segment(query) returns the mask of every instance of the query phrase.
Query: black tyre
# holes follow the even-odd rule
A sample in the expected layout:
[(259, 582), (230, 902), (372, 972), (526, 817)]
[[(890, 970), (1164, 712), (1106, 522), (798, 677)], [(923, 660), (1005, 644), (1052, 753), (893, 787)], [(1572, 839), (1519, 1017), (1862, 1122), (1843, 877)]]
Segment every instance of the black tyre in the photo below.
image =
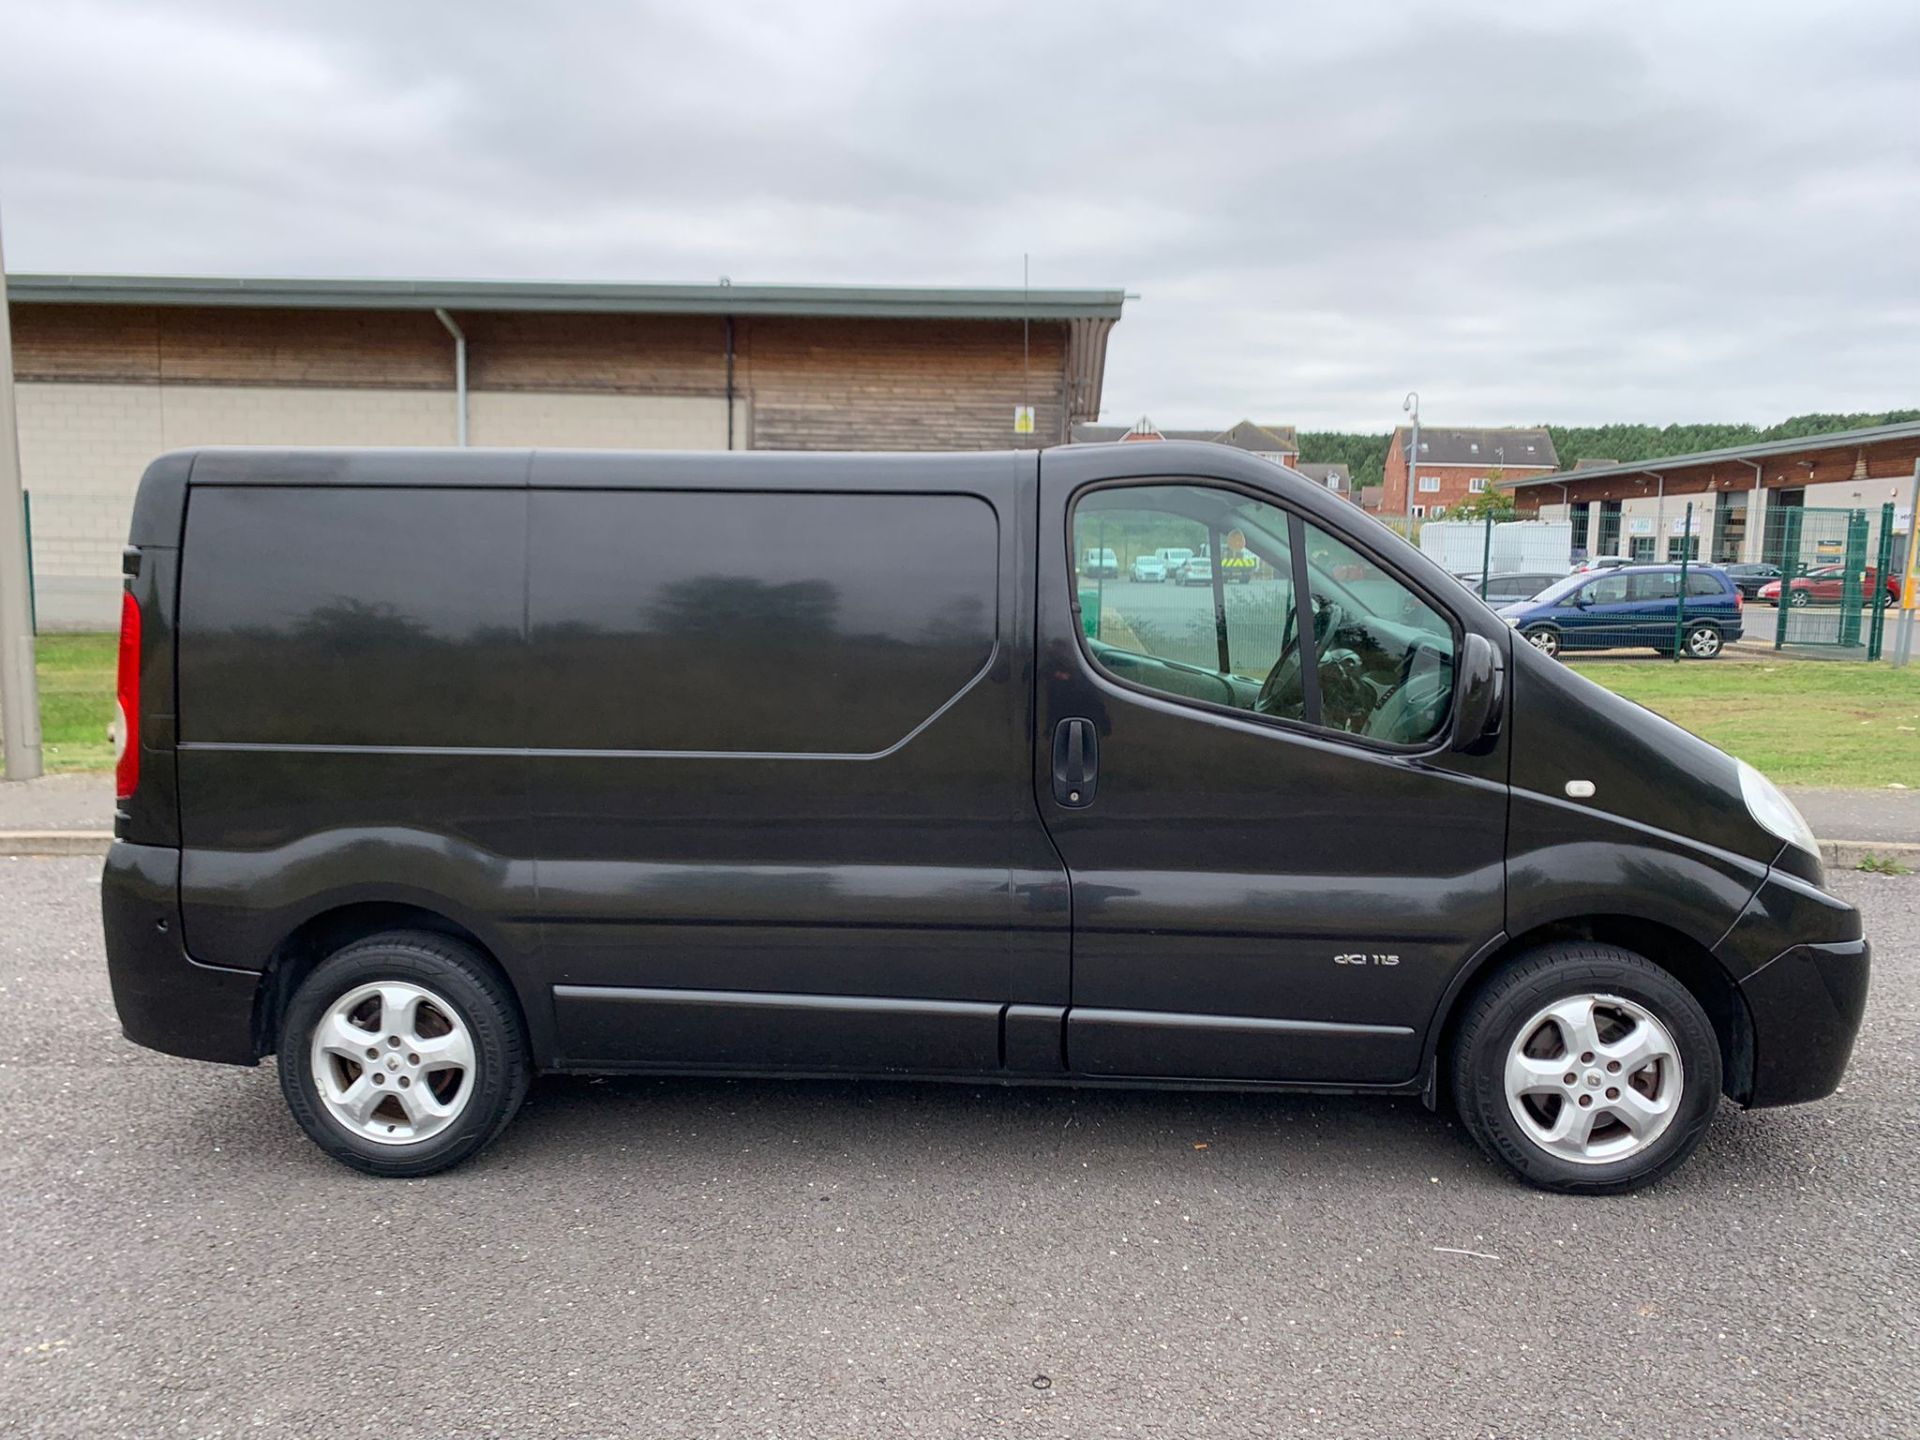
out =
[(302, 982), (285, 1011), (279, 1048), (280, 1085), (295, 1119), (322, 1150), (351, 1167), (380, 1176), (417, 1177), (448, 1169), (476, 1152), (504, 1128), (523, 1100), (532, 1072), (521, 1017), (510, 991), (486, 960), (462, 942), (430, 932), (391, 932), (350, 944), (321, 963)]
[(1712, 1024), (1692, 994), (1669, 973), (1629, 950), (1593, 942), (1561, 942), (1540, 947), (1510, 961), (1485, 983), (1468, 1004), (1455, 1035), (1451, 1058), (1453, 1096), (1464, 1125), (1483, 1148), (1525, 1181), (1545, 1189), (1582, 1194), (1618, 1193), (1652, 1184), (1684, 1161), (1701, 1141), (1716, 1109), (1722, 1082), (1720, 1049)]

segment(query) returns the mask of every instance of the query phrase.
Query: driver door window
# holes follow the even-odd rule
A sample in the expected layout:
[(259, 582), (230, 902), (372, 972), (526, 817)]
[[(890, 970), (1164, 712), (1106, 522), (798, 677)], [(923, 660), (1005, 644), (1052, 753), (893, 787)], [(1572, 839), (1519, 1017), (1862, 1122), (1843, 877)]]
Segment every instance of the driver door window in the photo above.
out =
[[(1274, 506), (1199, 486), (1152, 486), (1097, 490), (1075, 506), (1075, 549), (1110, 548), (1117, 554), (1119, 580), (1078, 580), (1082, 628), (1096, 663), (1117, 678), (1170, 695), (1245, 710), (1258, 710), (1262, 689), (1291, 634), (1292, 570), (1287, 514)], [(1165, 551), (1188, 556), (1159, 580), (1134, 580), (1133, 559)], [(1297, 693), (1291, 707), (1262, 712), (1298, 720), (1306, 718)]]
[[(1400, 745), (1425, 744), (1444, 728), (1452, 699), (1455, 635), (1447, 617), (1341, 539), (1273, 505), (1233, 491), (1194, 485), (1108, 487), (1083, 496), (1072, 512), (1075, 553), (1106, 547), (1116, 552), (1120, 580), (1077, 580), (1082, 632), (1094, 663), (1115, 679), (1165, 694)], [(1132, 559), (1170, 547), (1190, 548), (1196, 558), (1167, 582), (1133, 580)], [(1311, 602), (1307, 625), (1295, 603), (1296, 577), (1303, 572)]]

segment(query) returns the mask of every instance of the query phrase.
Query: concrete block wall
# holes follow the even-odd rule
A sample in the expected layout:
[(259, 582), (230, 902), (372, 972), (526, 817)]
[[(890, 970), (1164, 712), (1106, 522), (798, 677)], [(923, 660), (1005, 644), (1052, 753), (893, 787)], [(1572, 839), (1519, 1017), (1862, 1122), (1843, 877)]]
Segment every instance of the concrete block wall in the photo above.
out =
[[(470, 395), (470, 440), (474, 445), (673, 450), (725, 449), (727, 445), (727, 409), (724, 397), (533, 392), (478, 392)], [(748, 449), (748, 404), (744, 398), (735, 397), (734, 449)]]

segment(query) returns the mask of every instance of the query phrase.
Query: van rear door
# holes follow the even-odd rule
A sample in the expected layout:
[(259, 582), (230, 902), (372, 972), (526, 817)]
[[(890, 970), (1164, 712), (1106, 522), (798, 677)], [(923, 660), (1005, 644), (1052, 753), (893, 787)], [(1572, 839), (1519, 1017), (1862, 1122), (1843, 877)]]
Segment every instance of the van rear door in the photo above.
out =
[[(1506, 655), (1507, 627), (1474, 605), (1448, 575), (1353, 538), (1370, 521), (1345, 521), (1346, 506), (1305, 483), (1281, 483), (1227, 454), (1154, 445), (1151, 458), (1102, 450), (1047, 452), (1042, 460), (1036, 801), (1071, 875), (1074, 979), (1066, 1045), (1069, 1070), (1086, 1075), (1398, 1084), (1417, 1077), (1426, 1030), (1449, 980), (1503, 925), (1507, 792), (1504, 736), (1471, 755), (1450, 749), (1452, 672), (1469, 625)], [(1114, 538), (1144, 550), (1175, 542), (1212, 551), (1242, 542), (1265, 563), (1248, 586), (1105, 587), (1097, 635), (1084, 635), (1068, 558)]]

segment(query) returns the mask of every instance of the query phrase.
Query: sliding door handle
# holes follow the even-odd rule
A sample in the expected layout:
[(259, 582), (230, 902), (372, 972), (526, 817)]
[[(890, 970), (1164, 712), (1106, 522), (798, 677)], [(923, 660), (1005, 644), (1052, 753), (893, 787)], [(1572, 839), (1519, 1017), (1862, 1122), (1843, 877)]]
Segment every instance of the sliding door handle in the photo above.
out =
[(1053, 795), (1057, 803), (1067, 808), (1082, 808), (1092, 803), (1096, 793), (1098, 776), (1098, 745), (1097, 734), (1091, 721), (1079, 718), (1068, 718), (1057, 723), (1053, 739), (1052, 768)]

